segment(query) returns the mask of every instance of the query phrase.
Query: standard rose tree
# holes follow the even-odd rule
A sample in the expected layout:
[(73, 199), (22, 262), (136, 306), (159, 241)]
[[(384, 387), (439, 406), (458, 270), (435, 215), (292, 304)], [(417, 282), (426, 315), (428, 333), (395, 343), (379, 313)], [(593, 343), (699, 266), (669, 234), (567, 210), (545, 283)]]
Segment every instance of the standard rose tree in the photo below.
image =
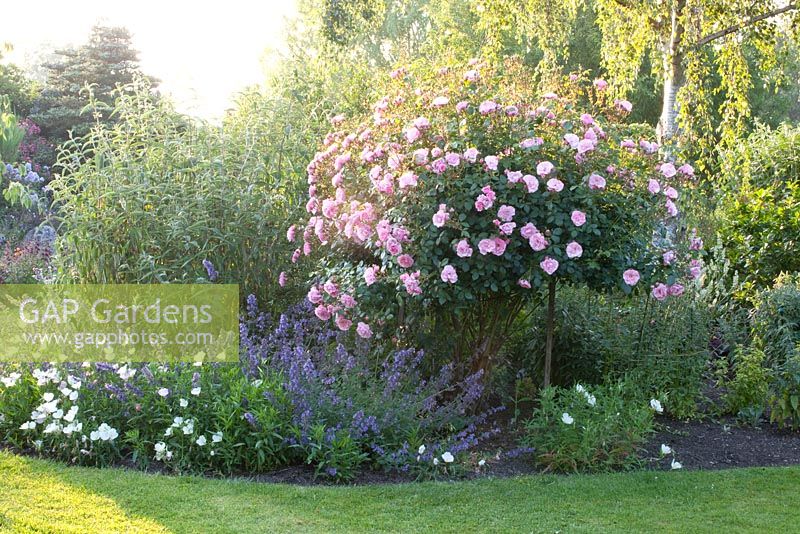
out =
[(689, 249), (699, 249), (699, 241), (678, 231), (678, 186), (693, 177), (692, 167), (661, 161), (658, 145), (648, 139), (650, 128), (621, 123), (631, 109), (630, 102), (611, 99), (601, 79), (587, 85), (575, 74), (552, 92), (534, 93), (529, 73), (513, 62), (496, 69), (476, 62), (471, 65), (415, 75), (402, 68), (392, 73), (369, 118), (333, 117), (334, 128), (308, 167), (308, 219), (287, 232), (289, 239), (298, 243), (293, 262), (316, 251), (322, 265), (308, 295), (320, 320), (334, 320), (343, 331), (358, 323), (358, 334), (369, 337), (377, 324), (400, 326), (395, 322), (423, 312), (455, 330), (456, 359), (468, 359), (472, 369), (488, 369), (525, 302), (547, 293), (549, 305), (546, 383), (548, 379), (556, 283), (584, 284), (599, 290), (650, 288), (658, 301), (683, 293), (682, 277), (699, 275), (699, 264)]

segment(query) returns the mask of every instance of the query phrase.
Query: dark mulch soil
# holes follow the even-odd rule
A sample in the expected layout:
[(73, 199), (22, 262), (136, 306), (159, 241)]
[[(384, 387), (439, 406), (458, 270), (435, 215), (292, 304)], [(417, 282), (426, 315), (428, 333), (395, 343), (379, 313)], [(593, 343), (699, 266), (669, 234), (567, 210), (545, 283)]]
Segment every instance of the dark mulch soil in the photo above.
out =
[(647, 448), (647, 452), (652, 465), (669, 469), (671, 458), (658, 460), (660, 453), (660, 445), (664, 443), (673, 449), (677, 460), (682, 464), (684, 469), (718, 469), (738, 467), (781, 466), (800, 464), (800, 432), (778, 429), (775, 425), (763, 424), (758, 428), (747, 426), (738, 426), (735, 420), (727, 418), (718, 421), (707, 419), (697, 421), (681, 422), (660, 417), (661, 430), (653, 438)]

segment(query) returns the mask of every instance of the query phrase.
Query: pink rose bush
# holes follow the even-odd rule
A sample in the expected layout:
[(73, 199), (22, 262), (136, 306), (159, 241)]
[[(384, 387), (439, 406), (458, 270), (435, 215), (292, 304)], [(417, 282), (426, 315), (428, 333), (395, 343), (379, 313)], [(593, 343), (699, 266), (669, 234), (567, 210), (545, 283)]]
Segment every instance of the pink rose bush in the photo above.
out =
[[(357, 333), (364, 338), (373, 335), (375, 322), (393, 318), (398, 299), (431, 312), (475, 314), (489, 302), (514, 310), (552, 280), (589, 285), (595, 289), (649, 290), (658, 301), (682, 294), (684, 286), (677, 283), (699, 270), (699, 254), (674, 228), (679, 213), (680, 189), (692, 167), (662, 160), (649, 128), (623, 124), (631, 103), (611, 100), (602, 79), (588, 86), (576, 75), (546, 94), (531, 93), (529, 75), (519, 64), (507, 63), (498, 70), (479, 62), (468, 67), (443, 69), (434, 77), (415, 74), (409, 69), (385, 82), (369, 116), (346, 118), (328, 134), (308, 168), (308, 217), (288, 231), (298, 238), (294, 260), (316, 249), (325, 260), (308, 296), (321, 320), (334, 320), (343, 331), (358, 323)], [(347, 307), (342, 296), (356, 301)], [(491, 319), (473, 315), (477, 322)]]

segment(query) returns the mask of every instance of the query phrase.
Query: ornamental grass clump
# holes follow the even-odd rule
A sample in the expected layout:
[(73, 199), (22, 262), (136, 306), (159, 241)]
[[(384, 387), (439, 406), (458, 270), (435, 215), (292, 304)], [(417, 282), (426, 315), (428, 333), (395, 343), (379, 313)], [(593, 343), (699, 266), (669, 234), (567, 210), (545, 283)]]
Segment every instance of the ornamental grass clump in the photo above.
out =
[(307, 218), (288, 229), (287, 238), (298, 245), (291, 259), (322, 258), (308, 296), (320, 321), (332, 321), (343, 331), (355, 329), (361, 337), (406, 324), (421, 315), (437, 318), (437, 324), (455, 333), (455, 360), (473, 370), (488, 370), (519, 312), (528, 301), (547, 293), (550, 311), (548, 330), (551, 335), (556, 284), (575, 283), (601, 290), (649, 288), (657, 301), (683, 294), (685, 276), (698, 276), (700, 240), (677, 225), (679, 187), (693, 179), (693, 167), (664, 160), (648, 126), (624, 124), (632, 104), (612, 98), (605, 83), (584, 84), (580, 75), (571, 75), (550, 93), (531, 90), (537, 85), (525, 68), (512, 61), (497, 67), (478, 62), (465, 66), (418, 72), (401, 68), (391, 73), (368, 117), (333, 117), (333, 129), (308, 167)]

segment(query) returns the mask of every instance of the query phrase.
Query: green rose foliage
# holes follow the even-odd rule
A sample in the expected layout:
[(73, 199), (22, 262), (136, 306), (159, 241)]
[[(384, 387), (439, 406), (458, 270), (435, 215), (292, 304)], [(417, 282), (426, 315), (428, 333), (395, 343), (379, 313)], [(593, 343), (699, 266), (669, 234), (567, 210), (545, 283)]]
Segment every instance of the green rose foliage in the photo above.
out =
[(308, 168), (309, 184), (308, 219), (290, 229), (288, 238), (303, 242), (293, 255), (294, 261), (317, 250), (322, 256), (317, 282), (308, 293), (320, 319), (334, 318), (341, 329), (348, 329), (353, 321), (363, 322), (358, 332), (367, 337), (370, 319), (388, 320), (411, 299), (432, 311), (472, 312), (489, 302), (523, 303), (551, 280), (581, 284), (603, 290), (654, 286), (654, 296), (660, 300), (684, 291), (679, 282), (700, 242), (679, 228), (676, 203), (680, 182), (690, 182), (693, 168), (663, 162), (646, 126), (623, 124), (631, 104), (611, 98), (600, 79), (589, 85), (579, 74), (568, 77), (553, 93), (535, 93), (531, 73), (513, 61), (496, 68), (482, 63), (413, 73), (404, 68), (393, 71), (386, 82), (377, 82), (381, 95), (368, 118), (333, 117), (334, 128)]

